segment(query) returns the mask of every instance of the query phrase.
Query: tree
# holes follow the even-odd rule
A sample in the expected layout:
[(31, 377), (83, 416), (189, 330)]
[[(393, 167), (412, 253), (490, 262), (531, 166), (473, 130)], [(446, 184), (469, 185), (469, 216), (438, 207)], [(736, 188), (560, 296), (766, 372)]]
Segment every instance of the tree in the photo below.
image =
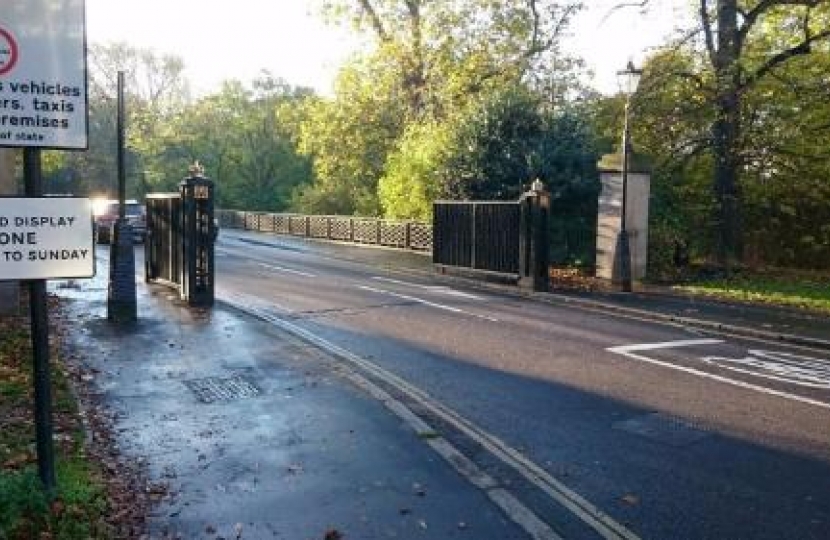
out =
[(554, 196), (554, 209), (557, 215), (594, 222), (598, 181), (596, 168), (597, 148), (585, 110), (578, 106), (546, 108), (544, 99), (523, 85), (486, 96), (450, 122), (412, 125), (404, 135), (399, 146), (389, 159), (389, 167), (380, 184), (381, 201), (388, 216), (427, 219), (431, 216), (431, 202), (436, 198), (466, 199), (516, 200), (536, 178), (543, 181)]
[(299, 189), (292, 204), (298, 210), (315, 213), (378, 215), (380, 210), (377, 194), (378, 182), (384, 171), (387, 155), (404, 129), (404, 106), (395, 91), (395, 73), (388, 64), (374, 57), (369, 57), (345, 67), (337, 77), (335, 99), (315, 98), (306, 102), (299, 140), (299, 150), (313, 160), (315, 184)]
[(164, 150), (156, 145), (160, 134), (168, 123), (188, 99), (188, 87), (183, 75), (184, 64), (180, 58), (172, 55), (160, 55), (150, 50), (133, 47), (124, 43), (92, 45), (89, 51), (89, 78), (88, 93), (89, 105), (88, 130), (89, 149), (85, 152), (61, 153), (53, 158), (53, 167), (47, 171), (54, 183), (76, 193), (115, 196), (117, 174), (116, 154), (117, 90), (117, 73), (124, 70), (127, 119), (127, 157), (128, 177), (137, 181), (128, 182), (127, 187), (131, 196), (143, 195), (150, 187), (142, 182), (146, 162)]
[[(414, 212), (388, 200), (378, 201), (378, 192), (401, 202), (402, 188), (407, 181), (414, 192), (427, 196), (435, 191), (433, 184), (413, 185), (415, 178), (402, 179), (402, 170), (421, 171), (418, 177), (429, 183), (424, 161), (418, 164), (401, 155), (401, 151), (432, 154), (435, 160), (440, 153), (427, 134), (446, 135), (442, 124), (460, 121), (479, 104), (507, 89), (523, 86), (548, 92), (547, 97), (565, 95), (562, 86), (567, 79), (557, 67), (574, 65), (564, 61), (558, 45), (571, 16), (579, 7), (579, 2), (560, 3), (550, 0), (536, 0), (428, 2), (424, 0), (333, 0), (326, 2), (328, 13), (335, 20), (352, 22), (357, 29), (373, 37), (374, 48), (341, 72), (334, 100), (319, 100), (311, 106), (301, 139), (301, 148), (315, 160), (316, 185), (303, 191), (296, 200), (298, 208), (376, 214), (382, 208), (394, 215), (400, 210), (407, 215)], [(437, 193), (447, 192), (442, 185)]]
[(227, 208), (279, 211), (286, 208), (296, 187), (311, 180), (311, 167), (308, 159), (297, 154), (295, 147), (297, 136), (297, 120), (291, 117), (291, 110), (300, 107), (303, 101), (310, 98), (312, 91), (302, 88), (295, 88), (266, 73), (249, 86), (237, 81), (226, 81), (219, 92), (200, 98), (178, 115), (168, 138), (161, 144), (166, 149), (161, 162), (175, 165), (180, 173), (166, 175), (177, 182), (190, 161), (199, 160), (206, 168), (207, 174), (216, 182), (217, 204)]
[[(829, 2), (819, 0), (760, 0), (741, 2), (736, 0), (700, 0), (698, 14), (702, 39), (712, 78), (707, 81), (701, 72), (684, 74), (689, 80), (706, 86), (714, 116), (711, 127), (711, 144), (713, 159), (713, 189), (716, 201), (717, 257), (720, 263), (727, 266), (733, 260), (741, 260), (742, 210), (740, 172), (746, 165), (745, 141), (743, 137), (744, 97), (765, 79), (774, 75), (795, 58), (809, 54), (817, 44), (825, 43), (830, 36)], [(781, 26), (773, 28), (771, 21), (781, 22)]]
[[(815, 197), (827, 192), (821, 181), (828, 158), (827, 84), (826, 80), (830, 2), (772, 1), (734, 2), (697, 0), (699, 26), (649, 57), (640, 91), (634, 98), (634, 141), (658, 159), (651, 185), (658, 204), (652, 204), (652, 236), (671, 240), (689, 239), (700, 255), (708, 255), (726, 269), (736, 261), (753, 264), (814, 265), (830, 248), (821, 227), (806, 230), (807, 222), (821, 223), (826, 217)], [(713, 231), (710, 239), (702, 231)]]

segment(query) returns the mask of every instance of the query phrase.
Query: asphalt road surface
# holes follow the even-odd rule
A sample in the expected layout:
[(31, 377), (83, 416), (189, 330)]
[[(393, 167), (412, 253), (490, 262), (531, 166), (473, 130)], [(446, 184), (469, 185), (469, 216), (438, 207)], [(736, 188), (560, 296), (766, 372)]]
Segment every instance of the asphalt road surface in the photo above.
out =
[(523, 505), (517, 515), (540, 520), (563, 538), (734, 539), (830, 539), (830, 355), (824, 352), (738, 338), (714, 337), (675, 326), (542, 303), (489, 291), (462, 287), (329, 256), (309, 243), (269, 236), (266, 242), (253, 242), (226, 229), (216, 247), (217, 298), (257, 314), (331, 350), (427, 423), (482, 471), (508, 488)]

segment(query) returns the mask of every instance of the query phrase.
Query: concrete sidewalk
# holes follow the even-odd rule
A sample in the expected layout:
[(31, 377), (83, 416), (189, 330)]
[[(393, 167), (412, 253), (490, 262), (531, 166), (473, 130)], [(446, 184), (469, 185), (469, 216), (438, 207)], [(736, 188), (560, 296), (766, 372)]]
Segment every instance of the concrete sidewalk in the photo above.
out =
[(72, 326), (65, 339), (87, 372), (96, 374), (90, 384), (105, 408), (115, 413), (114, 433), (121, 453), (144, 462), (151, 481), (168, 485), (167, 494), (157, 506), (148, 521), (150, 538), (279, 538), (291, 540), (492, 538), (502, 540), (527, 538), (526, 533), (493, 504), (486, 491), (476, 488), (433, 451), (423, 435), (355, 384), (347, 369), (319, 350), (262, 321), (218, 304), (211, 311), (184, 308), (168, 288), (138, 284), (139, 321), (132, 327), (116, 327), (106, 320), (106, 271), (99, 271), (98, 277), (59, 288)]
[[(575, 306), (691, 326), (710, 332), (755, 337), (830, 350), (830, 317), (805, 310), (715, 300), (674, 290), (668, 287), (646, 286), (634, 293), (558, 290), (548, 293), (533, 293), (520, 291), (516, 286), (483, 281), (460, 275), (437, 275), (429, 255), (384, 248), (366, 247), (317, 240), (232, 229), (225, 232), (244, 241), (262, 245), (287, 245), (310, 250), (327, 256), (360, 262), (388, 270), (452, 280), (473, 287), (493, 289), (506, 294), (521, 294), (537, 300)], [(556, 290), (556, 282), (551, 285)]]

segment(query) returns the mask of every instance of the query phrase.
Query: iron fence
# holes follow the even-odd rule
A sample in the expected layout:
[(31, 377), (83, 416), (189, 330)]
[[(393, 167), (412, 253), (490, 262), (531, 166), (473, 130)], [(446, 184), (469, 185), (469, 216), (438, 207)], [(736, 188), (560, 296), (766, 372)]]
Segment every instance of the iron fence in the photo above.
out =
[[(433, 254), (434, 261), (439, 264), (510, 274), (518, 272), (519, 254), (520, 207), (516, 201), (487, 201), (481, 202), (441, 201), (434, 204), (434, 224), (415, 221), (395, 221), (375, 218), (222, 210), (216, 212), (221, 226), (270, 233), (389, 247)], [(596, 239), (595, 224), (575, 217), (550, 217), (550, 262), (555, 265), (585, 267), (589, 268), (593, 266)]]
[(520, 254), (521, 207), (517, 202), (489, 201), (461, 202), (457, 201), (441, 201), (433, 203), (434, 213), (433, 229), (434, 233), (433, 260), (436, 264), (515, 275), (519, 274)]
[(376, 218), (256, 212), (229, 210), (217, 210), (216, 215), (221, 227), (249, 230), (304, 237), (382, 246), (421, 252), (431, 252), (433, 245), (433, 229), (431, 224), (414, 221), (398, 221)]

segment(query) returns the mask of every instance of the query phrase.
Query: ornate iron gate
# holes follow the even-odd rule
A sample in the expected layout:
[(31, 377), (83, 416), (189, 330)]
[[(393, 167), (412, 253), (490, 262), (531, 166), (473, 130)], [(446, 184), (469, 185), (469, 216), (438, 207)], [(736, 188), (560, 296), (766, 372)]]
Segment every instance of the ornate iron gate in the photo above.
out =
[(145, 281), (158, 282), (178, 289), (182, 299), (192, 306), (209, 306), (213, 304), (215, 275), (214, 264), (214, 241), (216, 233), (213, 214), (213, 182), (197, 174), (184, 180), (180, 185), (180, 193), (148, 194), (146, 198), (147, 220), (147, 237), (145, 243)]

